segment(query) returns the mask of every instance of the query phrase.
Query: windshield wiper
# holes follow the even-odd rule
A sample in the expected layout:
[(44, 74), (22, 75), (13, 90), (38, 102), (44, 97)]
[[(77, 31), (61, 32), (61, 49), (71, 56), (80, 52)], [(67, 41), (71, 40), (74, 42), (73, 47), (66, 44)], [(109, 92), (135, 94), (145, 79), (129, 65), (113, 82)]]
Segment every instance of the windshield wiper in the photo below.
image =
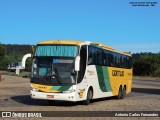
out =
[(58, 81), (59, 84), (63, 84), (62, 83), (59, 78), (59, 73), (57, 69), (58, 68), (54, 68), (55, 75), (53, 76), (55, 76), (57, 81)]

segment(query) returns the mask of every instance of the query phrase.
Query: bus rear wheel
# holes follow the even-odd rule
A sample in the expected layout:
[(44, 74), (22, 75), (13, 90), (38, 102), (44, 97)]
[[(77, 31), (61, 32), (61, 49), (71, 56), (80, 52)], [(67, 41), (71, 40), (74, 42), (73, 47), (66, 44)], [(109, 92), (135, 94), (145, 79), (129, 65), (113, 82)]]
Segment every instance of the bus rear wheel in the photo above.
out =
[(84, 105), (89, 105), (92, 99), (93, 95), (93, 93), (91, 89), (89, 89), (87, 95), (86, 99), (87, 100), (83, 101)]
[(123, 87), (122, 94), (122, 98), (121, 96), (122, 100), (126, 95), (126, 87)]
[(115, 97), (118, 99), (122, 99), (122, 95), (123, 97), (122, 92), (122, 87), (120, 85), (118, 93), (119, 94)]

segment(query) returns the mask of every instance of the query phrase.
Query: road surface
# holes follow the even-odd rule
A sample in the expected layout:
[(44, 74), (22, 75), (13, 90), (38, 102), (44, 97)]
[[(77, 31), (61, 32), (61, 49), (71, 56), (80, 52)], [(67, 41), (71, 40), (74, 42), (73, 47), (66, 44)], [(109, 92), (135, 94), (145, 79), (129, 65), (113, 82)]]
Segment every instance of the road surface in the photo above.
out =
[[(106, 98), (95, 100), (88, 106), (83, 105), (81, 102), (76, 103), (60, 101), (55, 103), (55, 105), (53, 106), (48, 105), (47, 101), (43, 100), (35, 100), (30, 98), (30, 93), (29, 91), (30, 87), (29, 80), (30, 79), (11, 76), (4, 76), (4, 81), (0, 81), (0, 111), (160, 111), (160, 81), (156, 80), (157, 81), (151, 80), (133, 80), (132, 91), (131, 93), (127, 95), (124, 99), (120, 100), (116, 100), (114, 97)], [(156, 119), (159, 120), (159, 118), (151, 118), (148, 120), (152, 119)]]

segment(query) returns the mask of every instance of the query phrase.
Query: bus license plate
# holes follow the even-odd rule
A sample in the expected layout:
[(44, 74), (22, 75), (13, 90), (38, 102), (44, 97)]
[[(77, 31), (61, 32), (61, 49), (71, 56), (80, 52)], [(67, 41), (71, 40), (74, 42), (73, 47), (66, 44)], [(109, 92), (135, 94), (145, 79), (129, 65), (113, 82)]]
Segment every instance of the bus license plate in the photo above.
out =
[(47, 95), (47, 98), (54, 98), (54, 95)]

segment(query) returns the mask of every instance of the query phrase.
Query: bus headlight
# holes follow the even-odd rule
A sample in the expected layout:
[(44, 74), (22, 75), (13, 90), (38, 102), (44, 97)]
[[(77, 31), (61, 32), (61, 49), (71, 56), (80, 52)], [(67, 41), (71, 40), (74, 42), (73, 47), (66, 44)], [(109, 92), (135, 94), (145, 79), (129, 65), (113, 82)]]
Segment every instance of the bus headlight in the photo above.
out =
[(73, 89), (69, 89), (71, 90), (63, 91), (63, 93), (71, 93), (76, 91)]
[(30, 86), (30, 90), (37, 92), (40, 91), (38, 89), (31, 87)]

